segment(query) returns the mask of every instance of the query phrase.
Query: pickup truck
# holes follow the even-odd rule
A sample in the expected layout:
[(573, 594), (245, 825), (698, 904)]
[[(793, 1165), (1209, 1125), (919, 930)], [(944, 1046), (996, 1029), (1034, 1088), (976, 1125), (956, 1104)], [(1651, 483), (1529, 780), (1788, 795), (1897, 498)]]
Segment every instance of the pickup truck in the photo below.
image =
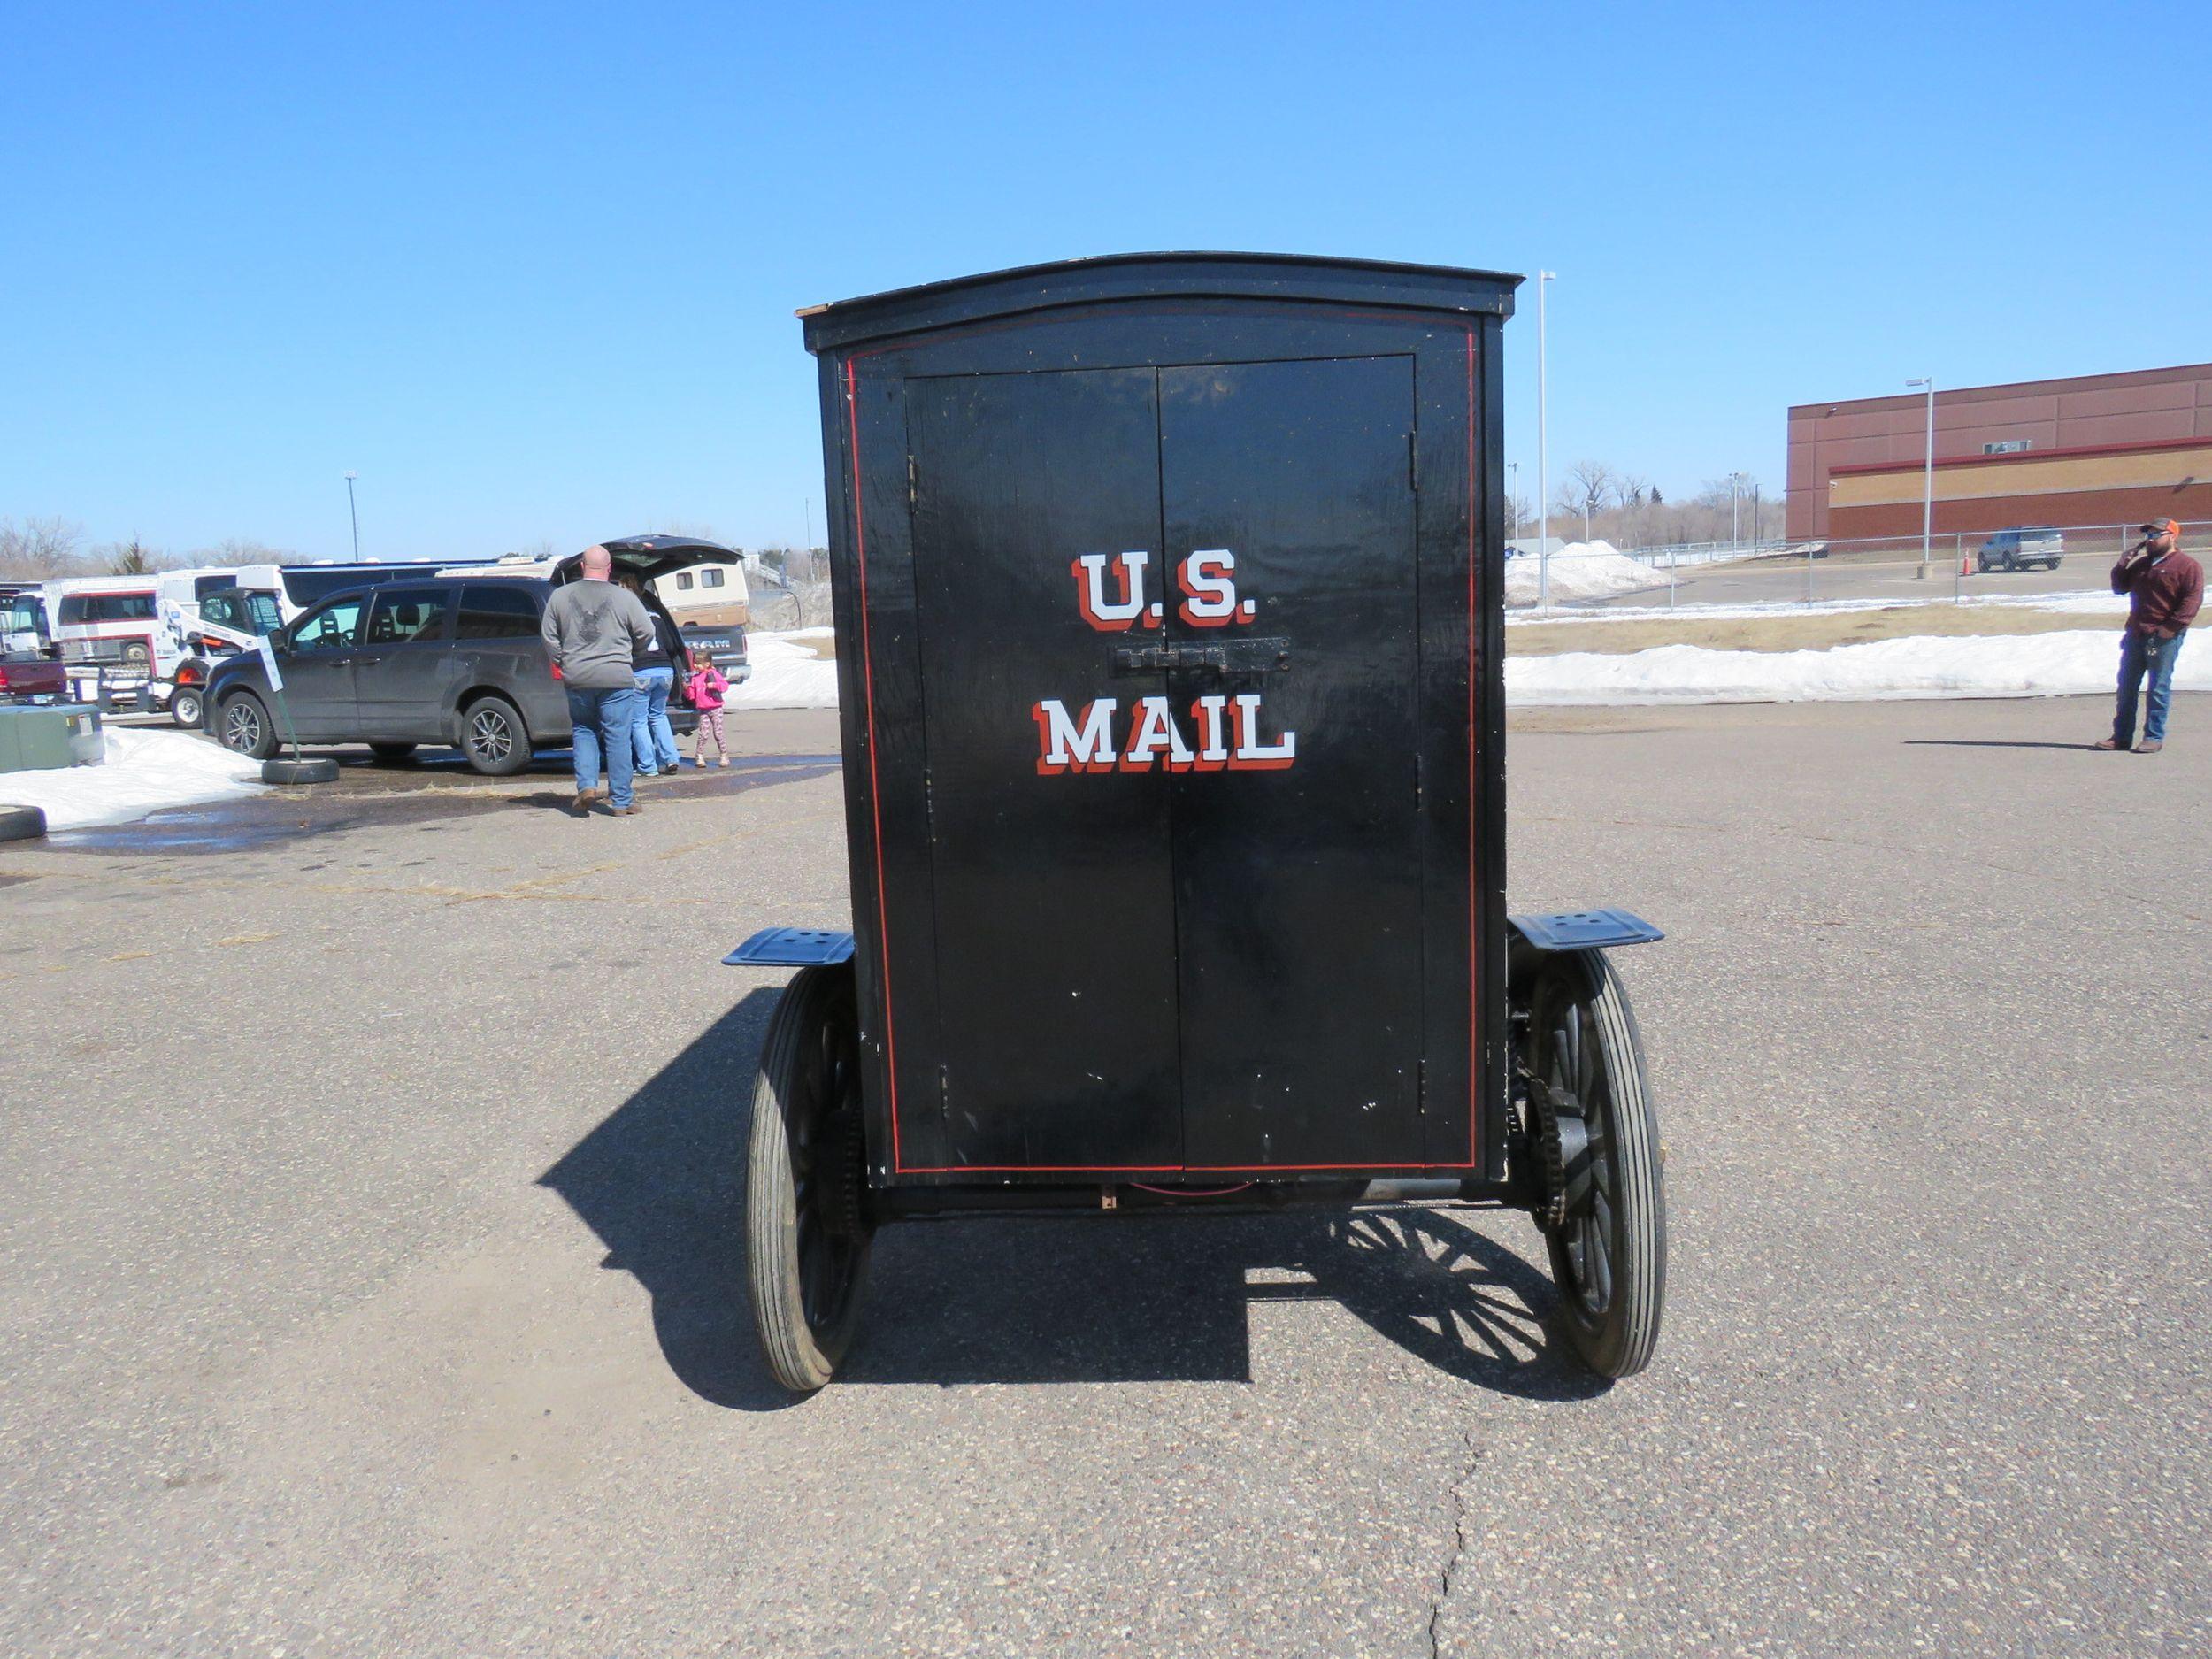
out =
[(65, 701), (67, 690), (63, 664), (40, 656), (12, 654), (0, 657), (0, 703), (27, 703)]

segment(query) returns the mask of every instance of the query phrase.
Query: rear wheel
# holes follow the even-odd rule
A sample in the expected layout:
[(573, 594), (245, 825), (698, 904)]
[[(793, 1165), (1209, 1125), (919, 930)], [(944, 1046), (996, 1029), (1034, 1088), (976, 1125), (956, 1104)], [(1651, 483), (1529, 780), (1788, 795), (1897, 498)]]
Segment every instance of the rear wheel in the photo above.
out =
[(518, 710), (503, 697), (486, 695), (469, 705), (462, 716), (462, 752), (473, 769), (483, 775), (509, 776), (524, 769), (531, 757), (530, 742)]
[(201, 725), (204, 710), (202, 694), (198, 687), (178, 686), (173, 689), (169, 701), (168, 710), (174, 724), (181, 727), (196, 728)]
[(784, 1387), (804, 1394), (828, 1383), (853, 1337), (872, 1228), (869, 1220), (853, 973), (848, 965), (803, 968), (787, 988), (771, 1021), (757, 1078), (746, 1174), (748, 1283), (757, 1333), (770, 1370)]
[(225, 698), (219, 710), (216, 731), (219, 741), (228, 749), (256, 760), (265, 760), (275, 753), (278, 745), (276, 733), (266, 706), (256, 693), (242, 691)]
[(1547, 956), (1532, 988), (1527, 1056), (1531, 1140), (1545, 1168), (1547, 1203), (1538, 1215), (1545, 1229), (1566, 1334), (1584, 1362), (1601, 1375), (1621, 1379), (1645, 1369), (1655, 1347), (1661, 1320), (1665, 1264), (1663, 1182), (1655, 1111), (1647, 1088), (1640, 1039), (1622, 983), (1602, 951), (1589, 949)]

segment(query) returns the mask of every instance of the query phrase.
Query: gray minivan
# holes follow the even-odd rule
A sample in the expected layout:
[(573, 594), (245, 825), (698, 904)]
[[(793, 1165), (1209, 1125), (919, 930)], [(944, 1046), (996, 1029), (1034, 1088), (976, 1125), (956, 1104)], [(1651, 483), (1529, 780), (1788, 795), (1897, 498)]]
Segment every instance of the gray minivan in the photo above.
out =
[(226, 747), (257, 759), (270, 757), (294, 732), (303, 744), (365, 742), (382, 759), (402, 758), (420, 744), (455, 745), (479, 772), (503, 776), (523, 769), (534, 749), (564, 747), (572, 738), (566, 700), (541, 639), (541, 618), (554, 586), (540, 580), (407, 577), (328, 596), (270, 639), (281, 682), (281, 701), (274, 695), (258, 652), (241, 652), (214, 667), (204, 695), (204, 726)]
[[(254, 758), (270, 757), (288, 738), (287, 713), (302, 744), (365, 743), (381, 758), (398, 759), (423, 744), (456, 746), (477, 772), (501, 776), (522, 771), (534, 749), (565, 748), (572, 738), (566, 698), (541, 639), (542, 612), (556, 587), (579, 576), (580, 554), (555, 562), (513, 563), (432, 572), (394, 565), (389, 580), (331, 593), (269, 638), (282, 684), (280, 700), (273, 690), (258, 651), (242, 651), (214, 666), (204, 695), (204, 727), (227, 747)], [(733, 550), (684, 536), (646, 535), (607, 540), (615, 565), (649, 580), (700, 563), (735, 561)], [(684, 631), (694, 660), (708, 656), (734, 685), (749, 672), (742, 630)], [(695, 714), (672, 703), (668, 717), (679, 733), (695, 726)]]

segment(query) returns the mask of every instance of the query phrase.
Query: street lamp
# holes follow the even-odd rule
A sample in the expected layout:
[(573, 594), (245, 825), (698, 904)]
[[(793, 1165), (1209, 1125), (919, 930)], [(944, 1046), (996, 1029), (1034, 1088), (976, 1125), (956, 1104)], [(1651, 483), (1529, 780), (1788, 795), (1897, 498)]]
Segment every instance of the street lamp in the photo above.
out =
[(1924, 471), (1924, 511), (1922, 557), (1916, 579), (1925, 580), (1931, 574), (1935, 385), (1932, 376), (1908, 380), (1905, 383), (1909, 388), (1920, 388), (1926, 389), (1925, 441)]
[(1548, 284), (1556, 279), (1556, 273), (1539, 269), (1538, 277), (1539, 321), (1539, 446), (1538, 468), (1540, 521), (1540, 610), (1548, 612), (1548, 392), (1546, 296)]
[(348, 487), (349, 519), (351, 524), (353, 557), (357, 563), (360, 557), (358, 539), (357, 512), (354, 487), (357, 473), (352, 471), (348, 471), (342, 474)]

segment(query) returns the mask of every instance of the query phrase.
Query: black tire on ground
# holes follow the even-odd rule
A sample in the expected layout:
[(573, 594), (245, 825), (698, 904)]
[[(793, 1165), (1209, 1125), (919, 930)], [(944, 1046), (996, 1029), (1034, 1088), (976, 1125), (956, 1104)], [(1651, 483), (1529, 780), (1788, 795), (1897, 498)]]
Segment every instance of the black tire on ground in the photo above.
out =
[(1603, 950), (1588, 949), (1548, 957), (1533, 993), (1531, 1070), (1580, 1099), (1587, 1128), (1588, 1198), (1547, 1240), (1560, 1298), (1560, 1325), (1585, 1363), (1604, 1377), (1625, 1378), (1647, 1367), (1655, 1348), (1663, 1310), (1666, 1248), (1663, 1181), (1659, 1133), (1639, 1034), (1624, 989)]
[(532, 755), (531, 742), (520, 715), (513, 704), (503, 697), (487, 694), (469, 704), (461, 713), (461, 751), (470, 765), (482, 776), (506, 776), (520, 772), (528, 764)]
[(201, 726), (204, 710), (202, 694), (198, 687), (178, 687), (172, 691), (167, 710), (173, 723), (179, 726), (196, 729)]
[(262, 781), (280, 785), (305, 785), (335, 781), (339, 774), (338, 763), (328, 757), (299, 758), (278, 757), (264, 761), (261, 769)]
[(748, 1286), (757, 1337), (769, 1368), (780, 1384), (796, 1394), (810, 1394), (829, 1382), (853, 1338), (872, 1229), (868, 1218), (859, 1087), (857, 1027), (852, 970), (843, 964), (803, 968), (790, 983), (772, 1018), (757, 1072), (745, 1175)]
[(389, 763), (405, 759), (413, 754), (417, 747), (415, 742), (373, 741), (368, 746), (375, 758), (380, 762)]
[(225, 698), (216, 711), (215, 735), (223, 746), (252, 759), (265, 760), (276, 752), (279, 739), (266, 704), (252, 691), (241, 691)]
[(0, 842), (43, 837), (47, 830), (45, 816), (42, 809), (32, 806), (0, 805)]

